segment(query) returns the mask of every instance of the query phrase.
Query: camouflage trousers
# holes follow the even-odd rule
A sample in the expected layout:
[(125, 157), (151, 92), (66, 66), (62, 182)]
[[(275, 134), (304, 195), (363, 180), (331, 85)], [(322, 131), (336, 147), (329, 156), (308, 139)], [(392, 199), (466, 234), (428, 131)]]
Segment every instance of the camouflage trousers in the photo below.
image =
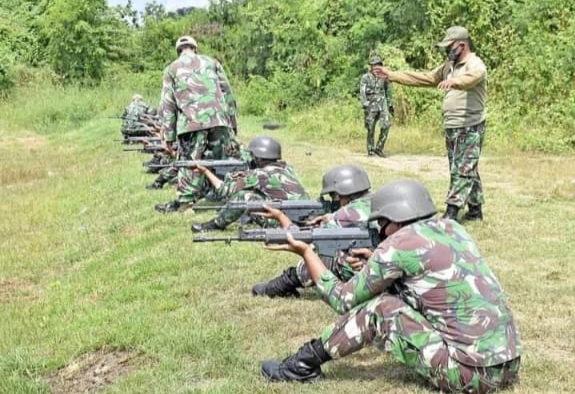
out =
[[(320, 257), (325, 266), (333, 273), (334, 273), (339, 280), (346, 282), (352, 278), (356, 273), (350, 265), (345, 260), (346, 254), (341, 251), (337, 258)], [(296, 274), (300, 282), (305, 289), (316, 286), (312, 279), (306, 264), (304, 260), (300, 260), (296, 267)]]
[(484, 203), (484, 196), (480, 177), (478, 171), (479, 158), (481, 153), (484, 140), (485, 130), (485, 122), (470, 127), (446, 129), (446, 145), (449, 162), (450, 174), (450, 185), (446, 200), (446, 204), (462, 207), (466, 204), (473, 205), (480, 205)]
[[(225, 127), (217, 127), (211, 129), (201, 130), (190, 133), (182, 134), (178, 136), (178, 147), (177, 160), (222, 160), (239, 156), (239, 145), (235, 139), (232, 130)], [(179, 203), (194, 203), (206, 196), (213, 188), (205, 176), (198, 173), (188, 168), (179, 168), (177, 176), (177, 194)]]
[[(278, 223), (276, 220), (263, 218), (256, 216), (250, 216), (246, 215), (244, 210), (232, 209), (224, 208), (218, 212), (218, 216), (214, 219), (218, 226), (225, 227), (239, 220), (240, 220), (240, 224), (245, 225), (249, 223), (255, 223), (261, 227), (277, 227)], [(266, 201), (271, 200), (259, 193), (249, 190), (241, 190), (230, 196), (227, 201), (232, 202), (257, 201)]]
[(167, 167), (162, 170), (159, 174), (159, 179), (161, 179), (164, 183), (177, 184), (178, 179), (177, 178), (178, 172), (178, 168), (176, 167)]
[[(367, 149), (368, 153), (375, 151), (382, 152), (389, 133), (390, 125), (390, 115), (388, 109), (385, 107), (372, 106), (364, 109), (364, 124), (367, 131)], [(380, 125), (380, 135), (374, 148), (374, 143), (375, 129), (378, 121)]]
[(471, 394), (485, 394), (510, 385), (517, 379), (520, 362), (520, 357), (503, 364), (489, 367), (474, 367), (461, 364), (450, 356), (450, 349), (439, 334), (423, 316), (398, 297), (387, 294), (383, 294), (358, 306), (341, 316), (339, 320), (322, 332), (321, 339), (327, 352), (334, 358), (344, 357), (372, 343), (382, 350), (390, 353), (399, 361), (415, 371), (436, 387), (445, 392), (461, 392)]

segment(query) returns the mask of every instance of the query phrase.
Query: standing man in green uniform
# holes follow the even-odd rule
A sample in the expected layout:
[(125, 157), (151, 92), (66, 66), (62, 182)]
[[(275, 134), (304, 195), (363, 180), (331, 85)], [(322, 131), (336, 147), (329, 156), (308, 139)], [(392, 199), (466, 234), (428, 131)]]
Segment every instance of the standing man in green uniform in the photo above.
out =
[[(394, 113), (391, 87), (389, 82), (376, 77), (373, 72), (376, 66), (383, 67), (383, 60), (378, 56), (373, 56), (369, 62), (371, 69), (361, 77), (360, 86), (360, 98), (364, 114), (364, 122), (367, 132), (367, 150), (369, 157), (375, 154), (381, 157), (385, 157), (383, 150), (387, 139), (391, 123), (391, 117)], [(379, 121), (380, 133), (377, 142), (374, 148), (374, 141), (375, 129)]]

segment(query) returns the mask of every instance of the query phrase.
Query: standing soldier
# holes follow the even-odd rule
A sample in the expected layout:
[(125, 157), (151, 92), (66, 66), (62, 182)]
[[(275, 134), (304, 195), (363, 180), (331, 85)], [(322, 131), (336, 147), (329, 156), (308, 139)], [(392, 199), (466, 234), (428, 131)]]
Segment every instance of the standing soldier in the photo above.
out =
[[(178, 140), (177, 160), (225, 159), (239, 155), (239, 146), (235, 140), (233, 131), (234, 123), (231, 119), (228, 103), (234, 100), (229, 97), (232, 91), (222, 67), (218, 61), (210, 57), (198, 54), (196, 41), (191, 36), (183, 36), (176, 41), (176, 50), (179, 58), (168, 66), (164, 71), (161, 103), (162, 131), (165, 137), (166, 145), (170, 150), (174, 141)], [(180, 168), (178, 172), (177, 200), (170, 202), (156, 205), (155, 209), (160, 212), (173, 212), (190, 206), (202, 197), (208, 183), (204, 176), (187, 168)]]
[[(361, 77), (360, 86), (360, 98), (364, 113), (365, 126), (367, 130), (367, 147), (368, 155), (371, 156), (375, 154), (381, 157), (385, 157), (383, 150), (388, 134), (391, 123), (390, 116), (394, 115), (391, 87), (388, 81), (381, 80), (374, 75), (373, 71), (375, 66), (383, 66), (383, 60), (378, 56), (373, 56), (369, 62), (371, 69)], [(381, 128), (377, 144), (374, 150), (374, 140), (375, 128), (378, 120)]]
[(393, 72), (381, 66), (377, 66), (374, 72), (386, 80), (410, 86), (437, 87), (445, 92), (443, 107), (445, 138), (450, 170), (450, 185), (445, 202), (447, 206), (444, 217), (456, 220), (460, 209), (467, 204), (468, 210), (463, 220), (483, 220), (482, 207), (484, 198), (481, 181), (478, 171), (478, 164), (484, 140), (486, 116), (485, 106), (487, 97), (487, 71), (484, 62), (470, 50), (470, 38), (466, 27), (454, 26), (447, 29), (445, 38), (437, 45), (445, 51), (447, 61), (430, 72)]

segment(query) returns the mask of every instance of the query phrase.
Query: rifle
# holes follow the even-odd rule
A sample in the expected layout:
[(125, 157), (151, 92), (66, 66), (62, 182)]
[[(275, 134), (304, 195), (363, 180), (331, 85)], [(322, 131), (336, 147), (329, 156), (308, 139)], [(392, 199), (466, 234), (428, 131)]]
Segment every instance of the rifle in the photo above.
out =
[(171, 167), (182, 168), (195, 168), (198, 166), (202, 166), (210, 169), (217, 177), (224, 177), (227, 173), (247, 170), (249, 167), (248, 163), (244, 161), (236, 159), (230, 159), (226, 160), (209, 160), (175, 161), (163, 164), (151, 164), (147, 167), (152, 169), (159, 168)]
[(294, 223), (302, 223), (315, 217), (325, 214), (326, 210), (325, 204), (320, 201), (308, 200), (277, 200), (273, 201), (230, 201), (223, 205), (197, 205), (193, 207), (194, 211), (207, 210), (234, 209), (243, 210), (247, 213), (256, 212), (267, 212), (262, 206), (266, 205), (272, 208), (279, 209)]
[(140, 143), (156, 143), (161, 142), (161, 138), (159, 137), (126, 137), (122, 139), (116, 139), (113, 141), (117, 142), (121, 142), (125, 144)]
[(165, 149), (163, 146), (159, 145), (146, 145), (141, 148), (124, 148), (123, 151), (131, 152), (132, 151), (137, 151), (144, 154), (152, 154), (158, 152), (164, 151)]
[(281, 229), (264, 229), (246, 230), (240, 229), (238, 236), (211, 237), (197, 236), (193, 238), (192, 242), (225, 242), (226, 245), (230, 245), (232, 241), (249, 242), (263, 242), (267, 245), (276, 244), (283, 244), (287, 243), (287, 233), (290, 232), (295, 240), (302, 241), (309, 244), (313, 243), (317, 250), (317, 255), (334, 259), (338, 251), (349, 252), (350, 249), (359, 248), (375, 248), (379, 242), (377, 229), (373, 228), (368, 229), (366, 228), (350, 227), (348, 228), (323, 228), (301, 229), (292, 231)]

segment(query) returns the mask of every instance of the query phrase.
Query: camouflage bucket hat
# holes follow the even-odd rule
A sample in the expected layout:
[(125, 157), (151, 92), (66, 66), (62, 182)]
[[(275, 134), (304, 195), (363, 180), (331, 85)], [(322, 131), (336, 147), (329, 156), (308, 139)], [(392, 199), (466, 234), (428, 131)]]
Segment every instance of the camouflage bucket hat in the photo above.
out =
[(440, 42), (436, 45), (443, 48), (447, 47), (456, 41), (465, 40), (469, 40), (469, 34), (467, 29), (461, 26), (452, 26), (446, 30), (445, 38)]

